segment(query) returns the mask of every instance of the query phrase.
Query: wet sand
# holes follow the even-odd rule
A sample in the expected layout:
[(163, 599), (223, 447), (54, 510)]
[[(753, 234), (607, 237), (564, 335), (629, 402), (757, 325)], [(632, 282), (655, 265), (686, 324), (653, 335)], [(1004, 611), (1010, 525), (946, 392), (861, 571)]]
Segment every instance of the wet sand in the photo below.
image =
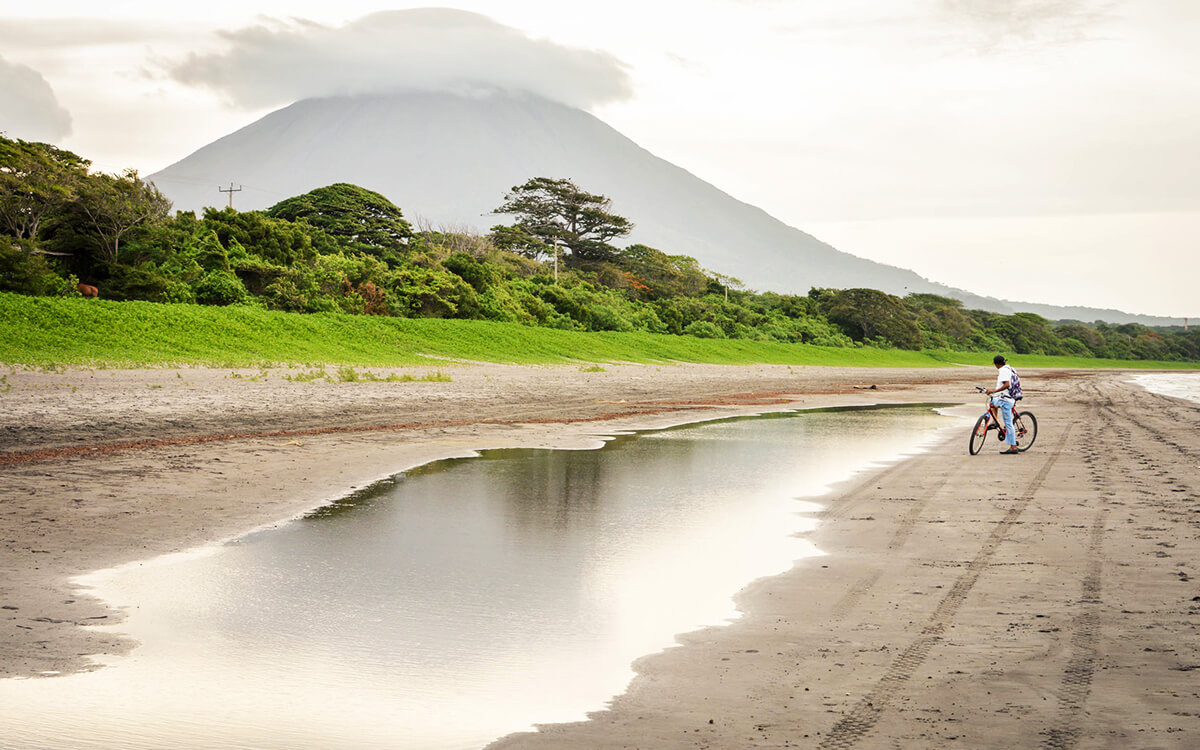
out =
[[(856, 478), (833, 492), (814, 541), (828, 556), (801, 560), (792, 572), (752, 584), (737, 596), (744, 617), (730, 626), (680, 635), (681, 647), (641, 659), (629, 691), (589, 720), (502, 739), (494, 747), (1200, 747), (1200, 582), (1195, 580), (1200, 540), (1200, 407), (1120, 384), (1125, 375), (1027, 371), (1022, 378), (1043, 432), (1029, 454), (999, 457), (995, 440), (977, 457), (966, 453), (966, 428), (922, 455)], [(833, 405), (962, 401), (969, 416), (981, 406), (970, 386), (991, 383), (993, 369), (879, 370), (792, 367), (606, 366), (606, 373), (563, 367), (464, 366), (446, 369), (453, 382), (288, 383), (280, 372), (197, 370), (9, 372), (0, 412), (0, 676), (17, 677), (95, 668), (89, 655), (121, 653), (136, 644), (85, 628), (121, 616), (70, 585), (72, 575), (223, 539), (296, 515), (407, 467), (490, 447), (589, 447), (617, 431), (784, 409)], [(407, 369), (418, 377), (434, 368)]]

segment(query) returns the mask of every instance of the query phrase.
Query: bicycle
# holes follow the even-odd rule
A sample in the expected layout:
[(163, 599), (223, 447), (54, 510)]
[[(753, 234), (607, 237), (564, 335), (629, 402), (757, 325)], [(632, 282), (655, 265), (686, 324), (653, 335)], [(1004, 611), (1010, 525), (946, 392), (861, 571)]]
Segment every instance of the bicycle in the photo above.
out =
[[(989, 397), (984, 413), (978, 418), (970, 435), (969, 446), (970, 455), (977, 455), (985, 443), (989, 431), (993, 429), (997, 430), (997, 437), (1002, 443), (1005, 439), (1005, 434), (1003, 422), (993, 417)], [(1014, 403), (1013, 414), (1013, 423), (1016, 436), (1016, 447), (1018, 451), (1023, 452), (1029, 449), (1035, 442), (1038, 430), (1036, 418), (1032, 412), (1026, 411), (1018, 412)], [(986, 389), (976, 386), (976, 392), (985, 393)]]

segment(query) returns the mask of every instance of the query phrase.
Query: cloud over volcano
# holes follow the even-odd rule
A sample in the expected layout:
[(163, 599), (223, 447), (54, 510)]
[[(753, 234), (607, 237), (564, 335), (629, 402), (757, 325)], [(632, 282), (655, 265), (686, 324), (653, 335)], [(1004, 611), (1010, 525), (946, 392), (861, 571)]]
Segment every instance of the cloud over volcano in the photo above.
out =
[(265, 22), (256, 26), (220, 33), (229, 47), (220, 53), (192, 54), (180, 61), (162, 63), (170, 77), (182, 83), (214, 90), (234, 104), (248, 108), (272, 106), (311, 97), (425, 91), (465, 94), (495, 90), (529, 93), (583, 109), (630, 97), (631, 88), (624, 64), (605, 52), (566, 47), (547, 40), (537, 39), (478, 14), (458, 10), (428, 9), (378, 12), (336, 28), (301, 19)]

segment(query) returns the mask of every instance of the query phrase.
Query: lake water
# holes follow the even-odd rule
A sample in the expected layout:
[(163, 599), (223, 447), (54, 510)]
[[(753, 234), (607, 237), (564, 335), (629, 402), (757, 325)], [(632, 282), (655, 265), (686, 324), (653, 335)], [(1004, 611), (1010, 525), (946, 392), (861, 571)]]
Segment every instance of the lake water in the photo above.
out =
[(419, 749), (474, 748), (537, 723), (578, 720), (626, 689), (635, 658), (672, 646), (674, 634), (736, 618), (731, 596), (755, 578), (784, 572), (801, 556), (821, 554), (803, 538), (820, 506), (805, 501), (855, 472), (916, 450), (949, 425), (962, 426), (927, 406), (813, 412), (717, 422), (617, 438), (593, 451), (489, 451), (481, 457), (438, 462), (334, 503), (302, 519), (213, 547), (93, 574), (83, 579), (100, 597), (126, 609), (129, 617), (115, 629), (140, 641), (140, 647), (93, 673), (42, 679), (0, 681), (0, 748), (345, 748)]
[(1133, 377), (1133, 382), (1152, 392), (1189, 400), (1200, 403), (1200, 373), (1190, 372), (1178, 373), (1154, 373), (1140, 374)]

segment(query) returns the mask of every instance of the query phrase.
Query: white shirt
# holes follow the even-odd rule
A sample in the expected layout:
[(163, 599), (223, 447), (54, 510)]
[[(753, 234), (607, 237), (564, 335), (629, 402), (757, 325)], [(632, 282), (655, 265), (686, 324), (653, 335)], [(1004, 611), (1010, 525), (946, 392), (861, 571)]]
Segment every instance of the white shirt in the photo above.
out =
[(996, 388), (1003, 388), (992, 395), (1001, 398), (1012, 398), (1008, 388), (1004, 387), (1006, 382), (1011, 383), (1013, 379), (1013, 369), (1006, 364), (999, 368), (997, 378)]

